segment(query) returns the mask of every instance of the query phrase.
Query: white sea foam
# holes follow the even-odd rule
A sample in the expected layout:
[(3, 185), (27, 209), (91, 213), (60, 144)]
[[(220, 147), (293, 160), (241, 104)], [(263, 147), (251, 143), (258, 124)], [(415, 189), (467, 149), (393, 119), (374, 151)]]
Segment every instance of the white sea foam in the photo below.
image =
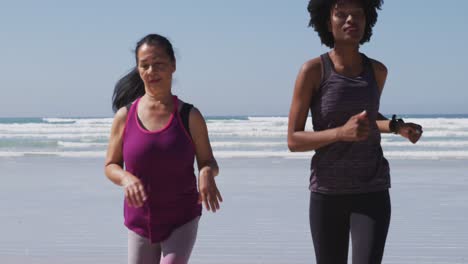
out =
[(105, 156), (105, 151), (70, 151), (66, 152), (52, 151), (25, 151), (13, 152), (4, 151), (0, 152), (0, 157), (11, 157), (34, 156), (56, 156), (61, 157), (82, 158), (104, 158)]
[(468, 129), (468, 118), (409, 118), (404, 121), (409, 122), (420, 124), (423, 128), (430, 129), (440, 129), (444, 130), (459, 129)]
[[(270, 158), (274, 157), (279, 158), (294, 158), (309, 159), (313, 156), (313, 152), (299, 152), (277, 151), (214, 151), (215, 158)], [(464, 159), (462, 160), (468, 159), (468, 151), (384, 151), (384, 156), (390, 159)], [(76, 158), (105, 158), (105, 151), (2, 151), (0, 153), (0, 157), (10, 157), (33, 156), (54, 156)]]
[(19, 157), (24, 156), (24, 153), (22, 152), (1, 152), (0, 150), (0, 157)]
[(218, 158), (266, 158), (270, 157), (291, 158), (309, 158), (313, 156), (313, 152), (299, 152), (277, 151), (214, 151), (214, 156)]
[[(95, 157), (100, 155), (97, 151), (105, 152), (111, 128), (112, 118), (44, 118), (42, 123), (28, 123), (28, 121), (9, 122), (0, 123), (0, 151), (2, 156), (43, 155), (52, 155), (76, 157)], [(221, 157), (265, 157), (310, 158), (314, 152), (302, 153), (292, 153), (288, 151), (286, 138), (287, 138), (288, 117), (250, 117), (243, 119), (239, 118), (213, 119), (207, 119), (209, 134), (215, 153)], [(406, 121), (421, 124), (424, 128), (424, 133), (422, 138), (415, 146), (402, 137), (391, 134), (382, 134), (382, 146), (388, 158), (411, 158), (432, 159), (443, 158), (466, 159), (468, 148), (468, 118), (411, 118)], [(309, 117), (306, 124), (306, 131), (312, 131), (311, 118)], [(40, 144), (43, 140), (47, 144)]]
[(254, 130), (259, 131), (257, 130), (264, 131), (284, 131), (284, 129), (288, 127), (286, 126), (274, 126), (271, 124), (266, 123), (266, 124), (241, 123), (237, 124), (226, 124), (221, 123), (217, 124), (209, 124), (208, 127), (209, 129), (217, 132), (220, 131), (220, 132), (225, 131), (247, 131)]
[(439, 131), (426, 130), (424, 131), (422, 137), (443, 137), (447, 138), (454, 137), (468, 137), (468, 129), (464, 131), (457, 131), (459, 130), (454, 131), (450, 131), (438, 130)]
[(384, 151), (384, 155), (389, 158), (404, 159), (408, 159), (406, 158), (413, 159), (468, 159), (468, 151), (429, 151), (425, 150), (423, 151)]
[[(384, 151), (384, 156), (391, 159), (468, 159), (468, 151)], [(311, 158), (314, 152), (294, 152), (296, 153), (285, 151), (215, 151), (214, 153), (215, 157), (226, 158), (234, 158), (238, 157), (247, 158), (260, 158), (271, 157), (294, 158)]]
[(43, 124), (39, 123), (35, 124), (31, 123), (32, 124), (0, 124), (0, 133), (29, 133), (33, 132), (38, 133), (74, 133), (97, 132), (105, 132), (110, 133), (110, 125), (100, 125), (86, 126), (82, 126), (75, 124)]
[(110, 126), (112, 124), (113, 120), (112, 118), (101, 118), (97, 119), (79, 119), (75, 122), (78, 124), (83, 125), (106, 125)]
[(68, 123), (72, 122), (80, 124), (98, 124), (100, 123), (111, 124), (113, 120), (112, 118), (42, 118), (43, 121), (49, 123)]
[(80, 148), (99, 147), (104, 147), (108, 145), (107, 143), (100, 143), (94, 142), (96, 143), (84, 142), (71, 142), (63, 141), (59, 141), (56, 143), (60, 146), (68, 148)]
[(210, 144), (214, 147), (279, 147), (283, 146), (286, 147), (286, 141), (280, 141), (260, 142), (249, 142), (229, 141), (214, 141)]
[(248, 137), (257, 138), (265, 138), (278, 137), (285, 138), (287, 135), (287, 133), (278, 131), (279, 132), (271, 131), (266, 131), (255, 130), (251, 131), (227, 131), (223, 132), (215, 131), (210, 131), (209, 133), (210, 137), (235, 137), (244, 138)]
[(70, 152), (53, 153), (56, 155), (62, 157), (83, 158), (81, 157), (100, 158), (104, 158), (106, 154), (105, 151), (71, 151), (73, 152), (68, 151)]
[(445, 148), (449, 147), (454, 148), (467, 148), (468, 146), (468, 141), (464, 141), (462, 140), (458, 141), (454, 140), (446, 141), (424, 141), (424, 139), (414, 144), (410, 143), (412, 142), (406, 141), (400, 141), (396, 142), (382, 141), (382, 143), (381, 143), (383, 147), (410, 147), (414, 146), (421, 147), (436, 147)]
[[(465, 131), (448, 131), (440, 130), (436, 131), (432, 130), (424, 130), (421, 139), (428, 138), (446, 138), (450, 140), (452, 137), (457, 138), (464, 138), (468, 137), (468, 129)], [(384, 139), (393, 138), (396, 136), (393, 134), (387, 133), (384, 133), (380, 136)]]
[(108, 138), (109, 134), (107, 133), (92, 133), (70, 134), (39, 134), (36, 133), (32, 134), (0, 134), (0, 139), (77, 139), (77, 140), (86, 138), (95, 140), (99, 139)]
[(67, 123), (74, 122), (78, 119), (66, 118), (42, 118), (43, 121), (49, 123)]

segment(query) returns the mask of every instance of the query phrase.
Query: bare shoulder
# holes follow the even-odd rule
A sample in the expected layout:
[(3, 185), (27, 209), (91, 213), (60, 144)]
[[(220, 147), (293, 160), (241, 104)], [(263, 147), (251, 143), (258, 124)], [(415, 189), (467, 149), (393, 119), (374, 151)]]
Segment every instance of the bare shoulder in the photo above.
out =
[(126, 120), (128, 113), (127, 107), (121, 107), (116, 113), (114, 117), (114, 120), (122, 121), (126, 121)]
[(194, 106), (195, 107), (192, 107), (189, 114), (190, 118), (190, 122), (194, 121), (195, 123), (204, 122), (204, 118), (202, 114), (198, 108)]
[(296, 90), (301, 92), (300, 93), (305, 96), (308, 97), (313, 94), (315, 90), (317, 90), (320, 84), (322, 76), (322, 64), (321, 59), (322, 58), (319, 57), (306, 61), (302, 66), (297, 77), (296, 82)]
[(114, 127), (121, 127), (125, 126), (125, 124), (127, 119), (128, 111), (126, 107), (121, 107), (116, 113), (114, 117), (113, 126)]
[(385, 84), (387, 77), (388, 70), (387, 69), (385, 65), (379, 61), (378, 61), (374, 59), (370, 59), (372, 64), (372, 67), (374, 71), (374, 75), (377, 82), (377, 83), (380, 93), (382, 93), (383, 88)]
[(370, 60), (371, 60), (373, 68), (376, 73), (384, 74), (386, 75), (388, 71), (387, 67), (381, 62), (377, 60), (371, 58)]
[(302, 65), (300, 72), (303, 74), (305, 74), (312, 77), (320, 77), (322, 72), (322, 64), (320, 56), (315, 58), (307, 61)]
[(207, 129), (207, 125), (203, 116), (198, 108), (194, 107), (192, 107), (189, 114), (189, 127), (192, 137), (194, 140), (195, 144), (197, 144), (201, 138), (205, 138), (205, 135), (206, 137), (208, 132)]

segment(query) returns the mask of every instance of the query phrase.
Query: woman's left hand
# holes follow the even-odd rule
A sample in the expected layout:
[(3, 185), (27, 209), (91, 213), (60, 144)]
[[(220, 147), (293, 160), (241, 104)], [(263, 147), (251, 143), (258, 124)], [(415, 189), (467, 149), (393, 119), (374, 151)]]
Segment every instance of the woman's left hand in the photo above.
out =
[(215, 212), (220, 209), (220, 204), (223, 200), (221, 195), (216, 185), (215, 179), (210, 167), (205, 167), (200, 171), (199, 180), (199, 203), (203, 203), (206, 209), (209, 211)]
[(398, 134), (408, 139), (414, 144), (419, 140), (422, 135), (423, 131), (422, 130), (422, 126), (412, 123), (404, 123), (399, 125)]

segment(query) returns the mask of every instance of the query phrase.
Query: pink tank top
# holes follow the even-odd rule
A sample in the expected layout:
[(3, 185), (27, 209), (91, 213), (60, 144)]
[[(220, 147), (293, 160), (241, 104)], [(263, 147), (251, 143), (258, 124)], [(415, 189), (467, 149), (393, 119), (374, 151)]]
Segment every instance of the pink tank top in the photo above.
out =
[(149, 238), (151, 242), (156, 243), (167, 239), (173, 230), (201, 215), (201, 206), (198, 202), (198, 194), (196, 178), (194, 171), (194, 166), (195, 151), (193, 143), (189, 135), (183, 126), (178, 110), (178, 98), (173, 95), (174, 105), (174, 111), (171, 115), (169, 121), (165, 127), (157, 131), (148, 131), (140, 126), (137, 116), (137, 108), (141, 98), (137, 99), (130, 108), (128, 114), (123, 139), (123, 158), (126, 170), (140, 179), (144, 185), (148, 198), (143, 206), (139, 208), (130, 207), (125, 199), (124, 203), (124, 213), (125, 225), (131, 230), (144, 237)]

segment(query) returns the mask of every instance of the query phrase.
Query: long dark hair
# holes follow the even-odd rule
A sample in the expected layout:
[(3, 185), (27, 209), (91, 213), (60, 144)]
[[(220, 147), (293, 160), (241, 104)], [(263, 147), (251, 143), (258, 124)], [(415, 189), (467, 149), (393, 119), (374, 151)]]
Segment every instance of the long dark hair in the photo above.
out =
[(149, 34), (136, 43), (135, 54), (136, 66), (128, 73), (124, 76), (116, 83), (113, 94), (112, 99), (112, 107), (114, 112), (132, 102), (139, 97), (144, 95), (145, 91), (143, 81), (140, 76), (137, 68), (138, 64), (138, 51), (141, 46), (145, 44), (153, 46), (157, 46), (163, 48), (171, 60), (171, 61), (175, 63), (175, 58), (174, 51), (172, 45), (169, 40), (165, 37), (157, 34)]

